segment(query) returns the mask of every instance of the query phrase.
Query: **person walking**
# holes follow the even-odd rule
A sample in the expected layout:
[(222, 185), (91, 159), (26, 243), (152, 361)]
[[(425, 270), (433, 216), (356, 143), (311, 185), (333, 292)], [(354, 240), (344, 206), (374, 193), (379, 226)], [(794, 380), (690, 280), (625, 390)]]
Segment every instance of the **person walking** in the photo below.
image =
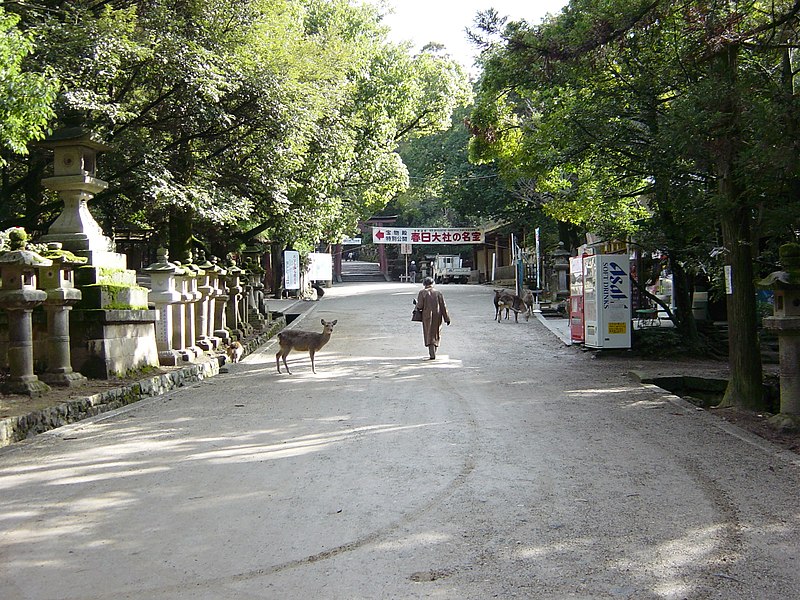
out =
[(429, 359), (434, 361), (440, 341), (442, 323), (443, 321), (449, 326), (451, 322), (442, 293), (433, 287), (435, 281), (430, 277), (426, 277), (423, 282), (424, 288), (417, 294), (416, 309), (422, 311), (422, 319), (424, 342), (429, 351)]
[(415, 283), (416, 281), (417, 269), (415, 262), (415, 261), (412, 260), (409, 267), (410, 279), (411, 283)]

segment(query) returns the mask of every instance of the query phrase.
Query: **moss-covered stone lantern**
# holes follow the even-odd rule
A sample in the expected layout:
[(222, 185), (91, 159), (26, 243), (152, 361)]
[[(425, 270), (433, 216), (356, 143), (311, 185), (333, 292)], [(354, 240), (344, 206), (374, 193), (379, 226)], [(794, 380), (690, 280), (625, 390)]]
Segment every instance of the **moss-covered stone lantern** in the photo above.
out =
[(760, 287), (773, 289), (774, 295), (774, 315), (764, 319), (764, 327), (776, 333), (779, 339), (780, 371), (780, 414), (769, 420), (772, 425), (782, 429), (800, 429), (800, 244), (793, 243), (783, 245), (780, 249), (780, 260), (783, 270), (771, 273), (768, 277), (759, 282)]
[(47, 298), (44, 304), (47, 315), (47, 370), (40, 378), (52, 386), (72, 387), (79, 386), (86, 382), (85, 376), (73, 370), (71, 362), (69, 314), (75, 304), (81, 300), (82, 294), (74, 285), (74, 267), (85, 264), (89, 260), (85, 257), (79, 257), (68, 251), (64, 250), (59, 242), (49, 242), (44, 257), (52, 261), (52, 265), (39, 267), (39, 276), (38, 287), (46, 292)]
[(33, 345), (32, 312), (34, 308), (44, 303), (47, 298), (47, 293), (37, 288), (37, 268), (51, 266), (52, 262), (36, 253), (26, 249), (27, 235), (23, 229), (14, 229), (9, 234), (9, 250), (0, 254), (0, 309), (6, 310), (8, 317), (8, 359), (10, 376), (3, 386), (3, 392), (8, 393), (38, 396), (50, 390), (49, 386), (43, 382), (34, 374), (33, 361)]

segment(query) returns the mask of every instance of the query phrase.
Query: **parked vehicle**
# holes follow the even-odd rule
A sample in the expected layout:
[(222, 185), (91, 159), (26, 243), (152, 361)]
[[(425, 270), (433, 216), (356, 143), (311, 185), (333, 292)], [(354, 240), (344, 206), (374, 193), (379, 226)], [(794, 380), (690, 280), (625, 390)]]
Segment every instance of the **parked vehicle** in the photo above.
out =
[(471, 267), (462, 266), (462, 258), (458, 255), (436, 255), (432, 262), (432, 270), (435, 283), (468, 283), (471, 273)]

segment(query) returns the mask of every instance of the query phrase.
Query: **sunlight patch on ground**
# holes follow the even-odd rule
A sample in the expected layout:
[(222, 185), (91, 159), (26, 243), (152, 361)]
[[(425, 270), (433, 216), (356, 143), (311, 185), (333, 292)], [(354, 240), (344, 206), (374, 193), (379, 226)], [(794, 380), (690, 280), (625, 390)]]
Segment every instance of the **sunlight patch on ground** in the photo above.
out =
[(632, 387), (599, 388), (576, 390), (568, 390), (564, 393), (569, 397), (584, 398), (607, 395), (608, 394), (622, 394), (631, 393), (639, 390), (639, 388), (630, 386)]
[(523, 559), (527, 559), (547, 557), (553, 555), (568, 553), (592, 546), (592, 540), (582, 538), (577, 538), (568, 542), (566, 541), (546, 545), (534, 546), (526, 546), (518, 548), (514, 553), (516, 557)]
[(125, 478), (164, 472), (169, 471), (170, 467), (166, 466), (158, 467), (143, 468), (131, 470), (112, 472), (106, 472), (91, 474), (82, 474), (84, 475), (75, 474), (71, 476), (62, 472), (57, 480), (51, 481), (48, 485), (70, 485), (83, 484), (100, 481)]
[(406, 536), (396, 540), (387, 540), (376, 545), (376, 549), (397, 551), (412, 548), (421, 548), (433, 546), (441, 544), (448, 544), (452, 542), (452, 535), (434, 531), (428, 531)]
[(682, 537), (666, 541), (649, 549), (643, 550), (633, 557), (617, 564), (617, 569), (634, 571), (639, 570), (648, 572), (660, 582), (654, 587), (654, 592), (666, 600), (678, 600), (692, 596), (694, 591), (688, 580), (694, 579), (693, 569), (705, 569), (713, 557), (719, 546), (719, 540), (724, 534), (722, 525), (711, 525), (706, 527), (687, 530)]
[(302, 436), (270, 444), (250, 444), (210, 450), (188, 455), (185, 459), (208, 461), (214, 464), (253, 462), (300, 456), (326, 449), (335, 445), (360, 439), (365, 435), (386, 434), (442, 425), (438, 423), (424, 423), (413, 425), (379, 425), (359, 427), (331, 433)]

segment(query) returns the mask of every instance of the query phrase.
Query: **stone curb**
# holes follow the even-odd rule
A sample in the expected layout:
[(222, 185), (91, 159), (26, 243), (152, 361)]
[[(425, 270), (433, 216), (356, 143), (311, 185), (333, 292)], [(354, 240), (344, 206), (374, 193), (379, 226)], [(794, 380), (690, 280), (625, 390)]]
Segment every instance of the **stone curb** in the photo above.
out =
[[(26, 414), (0, 420), (0, 448), (19, 442), (44, 432), (125, 406), (147, 398), (158, 396), (177, 388), (201, 381), (219, 374), (221, 366), (228, 360), (224, 354), (213, 355), (209, 354), (198, 361), (170, 372), (136, 381), (130, 384)], [(286, 325), (286, 318), (281, 316), (273, 320), (269, 329), (242, 341), (246, 356), (265, 343)]]

